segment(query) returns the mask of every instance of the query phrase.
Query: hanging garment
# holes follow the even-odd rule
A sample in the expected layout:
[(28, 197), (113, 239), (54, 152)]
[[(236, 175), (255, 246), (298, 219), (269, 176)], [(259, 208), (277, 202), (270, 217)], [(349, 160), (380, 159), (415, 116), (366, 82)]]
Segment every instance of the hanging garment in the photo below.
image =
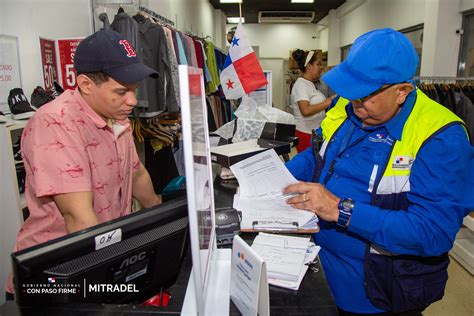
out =
[(207, 93), (211, 93), (215, 92), (220, 84), (219, 76), (217, 68), (215, 55), (214, 50), (214, 44), (211, 42), (207, 42), (206, 48), (207, 64), (211, 77), (211, 81), (208, 83), (207, 88)]
[(166, 37), (165, 33), (162, 27), (153, 23), (148, 18), (144, 21), (139, 23), (139, 30), (143, 52), (143, 58), (144, 64), (158, 71), (160, 76), (156, 79), (146, 78), (145, 83), (148, 96), (149, 105), (145, 112), (137, 113), (141, 117), (152, 117), (157, 115), (167, 109), (177, 109), (178, 107), (173, 82), (172, 84), (170, 61)]
[(214, 48), (214, 52), (216, 60), (216, 65), (218, 72), (218, 74), (220, 74), (224, 67), (224, 64), (226, 56), (223, 56), (220, 51), (216, 48)]
[(179, 34), (180, 33), (176, 31), (175, 33), (174, 31), (174, 37), (176, 41), (175, 46), (176, 47), (178, 48), (179, 64), (182, 65), (189, 65), (184, 48), (184, 47), (183, 43)]
[(153, 185), (154, 189), (156, 193), (160, 194), (168, 183), (174, 178), (179, 175), (174, 158), (171, 146), (165, 147), (158, 151), (155, 151), (152, 146), (151, 142), (145, 142), (145, 166), (150, 175)]
[(193, 39), (192, 39), (193, 41), (195, 53), (197, 61), (197, 64), (199, 68), (203, 69), (203, 60), (202, 49), (200, 44), (197, 40)]
[(194, 44), (194, 40), (189, 36), (188, 35), (184, 35), (184, 37), (187, 43), (187, 47), (189, 48), (189, 52), (191, 59), (191, 64), (192, 66), (197, 68), (199, 67), (198, 65), (195, 48)]
[(138, 24), (132, 17), (127, 14), (123, 12), (115, 15), (114, 20), (111, 25), (111, 29), (125, 36), (135, 49), (136, 51), (140, 52), (140, 37), (138, 31)]
[[(174, 97), (177, 102), (172, 102), (168, 108), (168, 112), (178, 112), (180, 107), (179, 89), (179, 85), (178, 62), (174, 50), (172, 46), (173, 45), (172, 34), (170, 29), (163, 27), (163, 29), (166, 35), (169, 60), (171, 76), (172, 83), (174, 87)], [(176, 108), (173, 107), (174, 104), (176, 104)]]
[(474, 144), (474, 106), (470, 99), (464, 94), (462, 90), (458, 90), (460, 91), (455, 92), (458, 97), (456, 105), (457, 113), (456, 113), (460, 118), (464, 120), (470, 136), (470, 141), (473, 146)]
[(208, 120), (208, 127), (210, 132), (217, 130), (217, 128), (215, 120), (214, 115), (210, 102), (210, 98), (208, 97), (206, 97), (207, 114)]
[(103, 26), (102, 29), (106, 29), (110, 28), (110, 24), (107, 13), (103, 12), (105, 13), (102, 13), (98, 16), (99, 20), (103, 22)]
[(203, 65), (205, 84), (207, 85), (208, 82), (211, 81), (211, 76), (209, 72), (209, 70), (207, 64), (207, 58), (206, 53), (204, 49), (204, 44), (200, 42), (199, 43), (199, 44), (201, 47), (203, 58)]
[(176, 51), (174, 46), (173, 37), (173, 33), (171, 29), (165, 26), (164, 25), (163, 30), (164, 30), (167, 37), (167, 39), (172, 49), (174, 57), (176, 58), (177, 56)]
[(180, 32), (178, 32), (178, 34), (181, 40), (186, 57), (187, 63), (188, 65), (193, 66), (191, 54), (189, 44), (184, 34)]

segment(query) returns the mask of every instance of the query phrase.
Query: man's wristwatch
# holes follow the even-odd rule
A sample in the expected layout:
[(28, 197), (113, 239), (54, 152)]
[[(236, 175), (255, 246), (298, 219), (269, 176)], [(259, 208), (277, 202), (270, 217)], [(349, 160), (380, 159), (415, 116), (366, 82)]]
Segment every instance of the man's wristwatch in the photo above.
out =
[(344, 228), (347, 228), (348, 223), (352, 215), (353, 210), (355, 206), (354, 202), (352, 199), (348, 198), (341, 198), (338, 204), (339, 214), (338, 218), (337, 225)]

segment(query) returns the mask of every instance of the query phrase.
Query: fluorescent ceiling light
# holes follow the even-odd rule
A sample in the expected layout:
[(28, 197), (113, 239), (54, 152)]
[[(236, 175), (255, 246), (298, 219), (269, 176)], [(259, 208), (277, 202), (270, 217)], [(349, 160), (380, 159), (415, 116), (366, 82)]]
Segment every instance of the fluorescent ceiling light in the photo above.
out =
[(242, 0), (220, 0), (220, 3), (241, 3), (244, 1)]
[(242, 18), (236, 17), (228, 17), (227, 19), (227, 23), (231, 24), (235, 24), (239, 23), (240, 18), (243, 24), (244, 22), (245, 24), (245, 19), (243, 16)]
[[(291, 3), (314, 3), (314, 0), (291, 0)], [(221, 1), (222, 3), (222, 0)]]

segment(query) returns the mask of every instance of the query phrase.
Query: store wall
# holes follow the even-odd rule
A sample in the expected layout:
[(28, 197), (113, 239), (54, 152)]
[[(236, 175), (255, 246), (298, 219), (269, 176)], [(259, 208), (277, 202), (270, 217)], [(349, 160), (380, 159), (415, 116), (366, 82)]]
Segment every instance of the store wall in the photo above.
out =
[[(4, 29), (5, 19), (3, 19), (3, 13), (0, 16), (0, 34), (5, 34)], [(4, 1), (0, 1), (0, 12), (4, 12), (5, 12), (6, 8), (6, 2)]]
[(459, 12), (463, 12), (469, 10), (474, 9), (474, 1), (472, 0), (461, 0), (459, 4)]
[(324, 42), (327, 37), (328, 57), (329, 66), (340, 63), (340, 47), (352, 44), (357, 37), (368, 31), (378, 28), (389, 27), (395, 29), (402, 29), (424, 23), (422, 60), (421, 67), (421, 75), (452, 76), (456, 75), (460, 38), (455, 31), (461, 27), (462, 19), (462, 11), (474, 9), (474, 1), (470, 0), (400, 0), (396, 1), (386, 0), (347, 0), (347, 2), (336, 10), (330, 12), (328, 16), (328, 29), (322, 32), (321, 41), (321, 46), (326, 47)]
[[(171, 16), (176, 18), (177, 22), (176, 25), (179, 30), (188, 30), (201, 37), (209, 36), (214, 39), (214, 9), (208, 0), (169, 0), (170, 4)], [(149, 0), (151, 9), (154, 7), (154, 0)], [(159, 11), (160, 7), (157, 7), (153, 10)]]
[(263, 70), (272, 70), (272, 95), (273, 103), (274, 107), (284, 110), (287, 104), (286, 97), (285, 73), (284, 68), (284, 58), (260, 58), (260, 63)]
[[(379, 28), (390, 27), (394, 29), (400, 29), (423, 23), (425, 17), (424, 13), (425, 9), (425, 0), (368, 0), (356, 9), (342, 17), (338, 16), (339, 20), (339, 46), (344, 46), (352, 43), (360, 35), (374, 29)], [(340, 8), (336, 11), (342, 11)]]
[[(291, 50), (298, 48), (307, 50), (312, 49), (319, 49), (320, 45), (319, 37), (317, 39), (317, 26), (314, 24), (272, 24), (245, 23), (243, 26), (252, 46), (260, 46), (260, 58), (288, 58)], [(233, 24), (227, 24), (226, 27), (227, 31), (237, 25)]]
[(459, 0), (426, 0), (425, 15), (432, 18), (426, 19), (424, 27), (423, 48), (421, 70), (420, 74), (426, 76), (456, 76), (460, 44), (460, 35), (456, 34), (456, 29), (461, 29), (462, 23), (462, 14), (458, 11), (459, 5)]
[(322, 51), (326, 51), (328, 50), (329, 30), (328, 25), (329, 27), (329, 20), (328, 16), (327, 16), (322, 19), (322, 20), (317, 23), (324, 26), (320, 27), (319, 28), (319, 47)]
[(1, 0), (2, 7), (0, 11), (1, 33), (18, 37), (18, 41), (22, 84), (25, 94), (29, 98), (35, 87), (39, 85), (43, 86), (43, 79), (39, 43), (39, 36), (54, 39), (76, 37), (83, 37), (88, 35), (92, 32), (91, 19), (91, 10), (89, 0)]

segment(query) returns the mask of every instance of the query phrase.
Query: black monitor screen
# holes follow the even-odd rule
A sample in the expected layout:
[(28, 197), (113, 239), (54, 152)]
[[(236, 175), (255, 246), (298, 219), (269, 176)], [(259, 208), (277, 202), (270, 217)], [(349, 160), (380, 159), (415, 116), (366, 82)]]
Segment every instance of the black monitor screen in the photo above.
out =
[(144, 301), (158, 293), (160, 288), (172, 285), (176, 280), (186, 249), (188, 237), (188, 212), (185, 198), (181, 198), (110, 221), (12, 254), (15, 292), (15, 296), (19, 305), (27, 305), (81, 302), (96, 303), (132, 303)]

